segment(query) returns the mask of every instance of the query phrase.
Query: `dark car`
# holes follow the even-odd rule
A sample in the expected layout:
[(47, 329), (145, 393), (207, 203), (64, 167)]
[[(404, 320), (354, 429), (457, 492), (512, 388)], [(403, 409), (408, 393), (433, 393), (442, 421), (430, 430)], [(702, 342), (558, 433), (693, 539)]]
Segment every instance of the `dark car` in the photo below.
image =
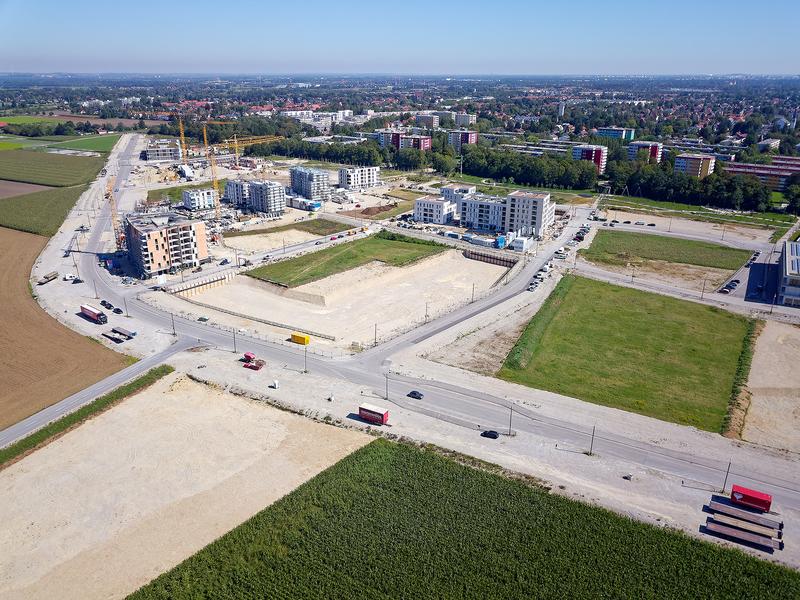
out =
[(481, 432), (481, 436), (486, 438), (493, 439), (498, 439), (500, 434), (496, 431), (492, 430), (486, 430)]
[(105, 300), (101, 300), (100, 304), (105, 308), (108, 308), (112, 306), (109, 302)]
[(619, 221), (615, 219), (614, 219), (610, 222), (615, 224), (619, 223)]
[(741, 283), (742, 282), (738, 279), (735, 279), (730, 282), (737, 285)]
[(345, 234), (340, 234), (336, 237), (339, 239), (346, 237), (343, 235)]
[(423, 393), (415, 390), (410, 391), (407, 396), (416, 399), (420, 400), (423, 399), (424, 395)]
[(654, 223), (648, 223), (647, 226), (652, 227), (656, 227), (656, 224)]
[(72, 284), (79, 284), (85, 282), (81, 279), (76, 277), (76, 278), (72, 280)]
[(114, 308), (112, 312), (116, 314), (122, 314), (123, 312), (123, 310), (121, 308), (117, 307), (115, 308)]
[(631, 221), (630, 220), (626, 220), (622, 223), (627, 224), (631, 224)]

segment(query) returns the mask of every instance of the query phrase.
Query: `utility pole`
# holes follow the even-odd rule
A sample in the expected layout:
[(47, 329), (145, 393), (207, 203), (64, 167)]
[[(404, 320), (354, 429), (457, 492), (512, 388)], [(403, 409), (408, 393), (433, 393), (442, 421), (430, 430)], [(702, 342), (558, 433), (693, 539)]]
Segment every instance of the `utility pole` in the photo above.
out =
[(307, 365), (307, 355), (308, 345), (305, 345), (304, 347), (305, 351), (304, 352), (304, 371), (302, 372), (306, 373), (308, 372)]
[(725, 230), (726, 225), (727, 224), (723, 223), (722, 228), (722, 234), (721, 239), (724, 240)]
[(729, 463), (727, 468), (725, 477), (723, 485), (721, 492), (724, 493), (727, 485), (727, 482), (731, 467), (731, 462), (729, 459)]
[(235, 326), (232, 330), (233, 334), (233, 350), (235, 354), (237, 352), (236, 337), (236, 329)]
[(475, 284), (473, 281), (472, 288), (472, 297), (471, 302), (473, 302), (474, 304), (475, 298)]
[(596, 425), (593, 425), (592, 436), (591, 435), (590, 447), (588, 455), (591, 456), (593, 455), (593, 445), (595, 434)]
[(427, 324), (429, 317), (428, 306), (429, 304), (426, 300), (425, 307), (425, 321)]
[(377, 323), (375, 323), (374, 330), (374, 346), (377, 346)]
[(508, 435), (511, 436), (512, 432), (512, 426), (513, 410), (513, 406), (510, 406), (509, 426), (508, 431)]
[(385, 374), (385, 379), (386, 383), (385, 390), (386, 388), (385, 394), (385, 398), (388, 402), (389, 398), (389, 375), (388, 370)]
[(706, 286), (707, 279), (704, 278), (703, 283), (703, 285), (701, 293), (701, 301), (704, 297), (704, 294)]
[(97, 290), (97, 284), (96, 280), (92, 283), (94, 283), (95, 299), (98, 299), (99, 297)]
[(176, 333), (175, 325), (174, 316), (175, 315), (171, 314), (172, 330), (172, 334), (175, 338), (177, 334)]
[(127, 301), (125, 297), (123, 297), (123, 301), (126, 315), (126, 317), (129, 317), (127, 305)]

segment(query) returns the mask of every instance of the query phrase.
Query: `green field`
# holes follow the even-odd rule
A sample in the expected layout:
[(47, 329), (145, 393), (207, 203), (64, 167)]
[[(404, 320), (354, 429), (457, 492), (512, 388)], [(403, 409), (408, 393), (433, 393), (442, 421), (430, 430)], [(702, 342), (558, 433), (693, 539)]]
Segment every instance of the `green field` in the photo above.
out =
[(39, 191), (27, 194), (0, 199), (0, 226), (45, 236), (50, 237), (56, 233), (67, 215), (83, 192), (87, 189), (87, 185), (67, 187)]
[(426, 257), (442, 252), (447, 246), (390, 233), (383, 232), (350, 242), (337, 244), (326, 249), (256, 268), (245, 273), (251, 277), (291, 287), (295, 287), (361, 266), (374, 261), (380, 261), (393, 266), (405, 266)]
[(497, 375), (502, 379), (600, 404), (714, 432), (722, 430), (748, 325), (746, 317), (695, 303), (568, 275), (561, 281), (520, 337)]
[(94, 179), (105, 163), (105, 159), (101, 157), (86, 157), (55, 154), (25, 150), (12, 150), (0, 153), (0, 179), (53, 186), (71, 186), (87, 183)]
[(53, 144), (49, 145), (54, 148), (59, 148), (85, 151), (106, 152), (110, 152), (119, 139), (122, 134), (111, 134), (107, 135), (100, 135), (84, 136), (80, 138)]
[(724, 547), (636, 521), (550, 493), (541, 488), (462, 465), (428, 450), (377, 440), (334, 465), (129, 597), (133, 600), (221, 598), (228, 599), (400, 599), (459, 599), (710, 598), (739, 600), (745, 598), (800, 598), (800, 573)]
[(24, 147), (24, 145), (20, 143), (5, 141), (0, 141), (0, 151), (5, 151), (19, 149)]
[(245, 231), (240, 231), (226, 232), (223, 236), (227, 238), (253, 235), (277, 233), (289, 230), (298, 230), (321, 236), (334, 234), (350, 229), (347, 225), (334, 221), (320, 217), (315, 219), (306, 220), (277, 227), (257, 229)]
[(405, 189), (396, 188), (388, 191), (386, 195), (392, 198), (404, 201), (410, 201), (412, 202), (419, 198), (426, 196), (426, 194), (422, 192)]
[(38, 123), (57, 123), (61, 119), (45, 116), (28, 116), (25, 115), (21, 116), (0, 116), (0, 122), (4, 122), (10, 124), (17, 124), (15, 125)]
[(750, 251), (731, 248), (713, 243), (673, 238), (660, 235), (629, 232), (599, 230), (589, 248), (580, 251), (581, 256), (593, 262), (615, 265), (639, 264), (647, 260), (655, 260), (732, 270), (738, 270), (751, 256)]
[[(199, 189), (207, 189), (212, 187), (212, 182), (203, 182), (205, 183), (190, 184), (166, 188), (152, 190), (148, 191), (147, 202), (158, 202), (167, 197), (171, 204), (182, 203), (182, 193), (184, 190)], [(227, 179), (218, 179), (218, 190), (224, 193), (224, 191)]]

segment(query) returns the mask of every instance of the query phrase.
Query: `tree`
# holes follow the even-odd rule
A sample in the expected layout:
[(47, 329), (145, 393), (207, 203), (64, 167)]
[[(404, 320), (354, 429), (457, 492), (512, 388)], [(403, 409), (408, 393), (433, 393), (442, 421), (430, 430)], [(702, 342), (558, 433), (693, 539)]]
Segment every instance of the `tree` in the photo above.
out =
[(450, 174), (456, 169), (458, 162), (454, 157), (439, 153), (433, 153), (431, 156), (431, 166), (439, 173), (446, 175)]

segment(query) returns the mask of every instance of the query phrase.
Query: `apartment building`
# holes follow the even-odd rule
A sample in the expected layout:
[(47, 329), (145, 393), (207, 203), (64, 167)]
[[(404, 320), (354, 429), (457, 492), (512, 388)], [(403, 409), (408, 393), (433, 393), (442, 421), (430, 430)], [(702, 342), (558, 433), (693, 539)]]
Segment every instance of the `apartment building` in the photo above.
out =
[(758, 178), (760, 182), (771, 190), (778, 191), (782, 191), (786, 189), (790, 177), (795, 174), (800, 172), (800, 163), (794, 166), (790, 163), (768, 164), (755, 164), (747, 163), (725, 162), (723, 168), (725, 172), (734, 175), (750, 175)]
[(373, 187), (379, 185), (380, 181), (380, 167), (366, 167), (340, 168), (339, 173), (339, 186), (344, 189), (363, 189)]
[(773, 138), (769, 138), (760, 141), (756, 144), (759, 151), (763, 152), (773, 150), (778, 150), (780, 145), (780, 139)]
[(631, 128), (615, 127), (601, 127), (597, 129), (597, 136), (602, 137), (616, 139), (620, 139), (626, 141), (633, 141), (635, 134), (635, 129)]
[(424, 151), (431, 149), (432, 141), (431, 136), (409, 134), (404, 130), (397, 130), (383, 129), (381, 130), (376, 130), (377, 140), (381, 147), (393, 146), (398, 149), (411, 148), (415, 148)]
[(208, 256), (205, 225), (202, 221), (189, 219), (175, 213), (164, 213), (155, 215), (131, 215), (126, 218), (125, 225), (128, 254), (130, 262), (140, 275), (146, 278), (175, 271), (180, 269), (199, 266)]
[(184, 208), (191, 211), (197, 211), (213, 209), (216, 204), (217, 194), (216, 190), (209, 188), (199, 189), (184, 190), (182, 193), (182, 200)]
[(493, 233), (501, 233), (505, 231), (506, 219), (506, 198), (477, 193), (460, 198), (458, 205), (458, 210), (461, 226), (477, 231)]
[(586, 144), (582, 144), (573, 147), (572, 152), (573, 159), (578, 160), (583, 160), (593, 162), (599, 175), (605, 173), (607, 164), (608, 150), (607, 146)]
[(795, 242), (785, 241), (783, 244), (783, 249), (780, 262), (780, 276), (777, 302), (782, 305), (800, 307), (800, 242)]
[(317, 169), (302, 167), (293, 167), (290, 169), (291, 187), (292, 192), (309, 200), (322, 202), (330, 200), (331, 196), (331, 192), (328, 172)]
[(182, 152), (179, 144), (176, 140), (161, 139), (149, 141), (145, 153), (147, 161), (180, 161), (182, 157)]
[(476, 144), (477, 142), (478, 136), (477, 132), (462, 129), (458, 130), (452, 130), (448, 131), (448, 144), (453, 146), (458, 153), (460, 153), (463, 145)]
[(506, 208), (505, 231), (514, 233), (518, 236), (529, 237), (541, 237), (547, 229), (555, 223), (555, 204), (551, 199), (550, 193), (542, 192), (530, 192), (518, 190), (509, 194), (506, 198)]
[(256, 212), (263, 213), (270, 217), (276, 217), (282, 215), (285, 211), (287, 201), (285, 188), (280, 182), (261, 180), (249, 182), (249, 194), (248, 205), (250, 209)]
[(444, 110), (442, 111), (434, 111), (430, 113), (439, 117), (441, 124), (441, 120), (448, 119), (455, 121), (456, 113), (457, 112)]
[(656, 164), (661, 162), (663, 153), (663, 145), (661, 142), (649, 141), (636, 141), (628, 145), (627, 152), (628, 160), (636, 160), (640, 151), (647, 151), (647, 155), (651, 161), (655, 160)]
[(228, 180), (226, 184), (224, 196), (230, 203), (237, 207), (249, 206), (249, 182), (241, 180)]
[(435, 129), (439, 127), (440, 120), (438, 115), (434, 114), (419, 114), (415, 116), (415, 121), (418, 126), (423, 127), (427, 129)]
[(684, 173), (692, 177), (701, 179), (713, 173), (716, 159), (713, 155), (690, 153), (682, 153), (675, 158), (674, 169), (674, 173)]
[(458, 203), (461, 198), (470, 195), (475, 194), (477, 190), (476, 186), (467, 184), (450, 183), (441, 187), (440, 190), (444, 199), (447, 200)]
[(461, 127), (467, 127), (470, 125), (475, 124), (477, 119), (477, 115), (465, 113), (457, 113), (454, 119), (456, 126)]
[(416, 200), (414, 204), (413, 219), (418, 222), (442, 225), (448, 224), (457, 218), (457, 205), (455, 202), (441, 198), (424, 197)]

